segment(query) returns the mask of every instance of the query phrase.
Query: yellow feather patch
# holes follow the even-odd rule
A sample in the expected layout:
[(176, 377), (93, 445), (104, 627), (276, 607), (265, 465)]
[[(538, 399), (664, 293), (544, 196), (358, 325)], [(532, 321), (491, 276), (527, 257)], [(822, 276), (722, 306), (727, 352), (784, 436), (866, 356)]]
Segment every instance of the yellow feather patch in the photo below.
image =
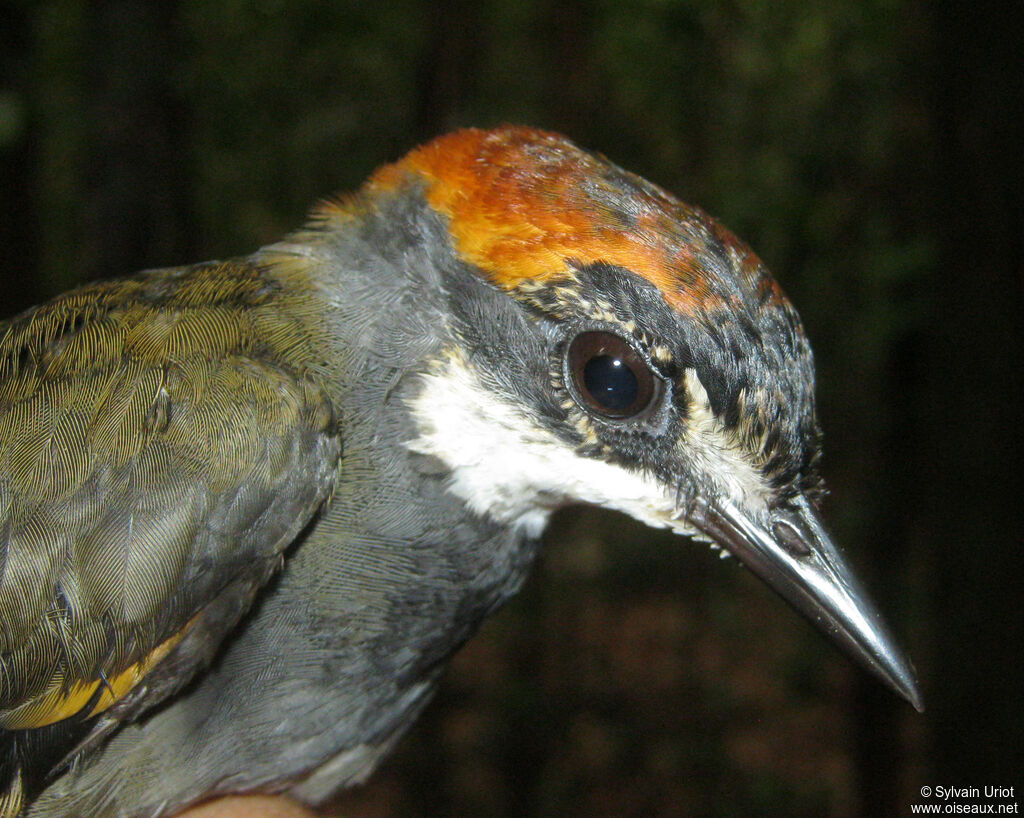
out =
[[(145, 676), (158, 663), (177, 645), (191, 626), (191, 621), (186, 627), (159, 645), (139, 662), (125, 669), (104, 684), (103, 680), (79, 681), (65, 688), (60, 674), (56, 675), (46, 692), (27, 702), (0, 715), (0, 726), (6, 729), (26, 729), (44, 727), (78, 714), (94, 700), (97, 691), (103, 684), (103, 690), (87, 717), (96, 716), (127, 695)], [(6, 814), (0, 808), (0, 818)]]

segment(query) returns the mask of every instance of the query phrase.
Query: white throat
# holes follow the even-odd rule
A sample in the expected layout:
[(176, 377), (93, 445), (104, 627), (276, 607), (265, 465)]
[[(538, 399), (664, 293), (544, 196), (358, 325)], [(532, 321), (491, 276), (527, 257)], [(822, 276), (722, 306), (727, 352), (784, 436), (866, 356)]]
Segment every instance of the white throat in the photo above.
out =
[[(406, 444), (411, 451), (437, 458), (451, 471), (449, 490), (464, 501), (473, 512), (524, 530), (529, 536), (539, 536), (554, 509), (577, 501), (620, 511), (651, 527), (666, 527), (701, 540), (707, 539), (680, 517), (676, 493), (650, 475), (578, 453), (572, 447), (529, 417), (523, 410), (486, 387), (462, 352), (455, 348), (424, 377), (422, 389), (409, 405), (419, 434)], [(756, 514), (765, 508), (769, 490), (761, 474), (744, 457), (737, 443), (712, 415), (706, 393), (692, 370), (687, 372), (687, 386), (692, 399), (690, 432), (685, 442), (687, 455), (719, 485), (720, 495), (738, 507)]]
[(653, 527), (673, 526), (689, 532), (680, 522), (671, 520), (675, 500), (654, 478), (603, 461), (579, 455), (566, 443), (535, 423), (519, 408), (487, 388), (460, 351), (450, 351), (446, 359), (424, 378), (423, 387), (410, 406), (420, 434), (407, 444), (410, 450), (440, 459), (451, 471), (449, 488), (476, 513), (525, 530), (528, 535), (537, 537), (556, 508), (575, 502), (591, 503), (623, 512)]

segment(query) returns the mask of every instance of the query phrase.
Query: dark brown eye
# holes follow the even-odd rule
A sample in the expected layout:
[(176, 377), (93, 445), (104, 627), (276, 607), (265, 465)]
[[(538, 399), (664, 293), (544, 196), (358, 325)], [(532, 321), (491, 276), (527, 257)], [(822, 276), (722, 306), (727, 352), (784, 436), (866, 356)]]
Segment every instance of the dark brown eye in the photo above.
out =
[(609, 418), (626, 419), (639, 415), (651, 405), (656, 393), (656, 378), (646, 363), (626, 340), (610, 332), (588, 331), (579, 334), (571, 341), (568, 351), (568, 371), (579, 399), (590, 409)]

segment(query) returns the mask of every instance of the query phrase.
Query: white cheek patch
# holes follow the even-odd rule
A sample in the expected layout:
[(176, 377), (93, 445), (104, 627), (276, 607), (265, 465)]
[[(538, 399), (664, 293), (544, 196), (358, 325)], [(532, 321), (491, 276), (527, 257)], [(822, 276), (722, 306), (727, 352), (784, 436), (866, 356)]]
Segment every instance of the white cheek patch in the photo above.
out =
[(536, 423), (525, 412), (484, 386), (461, 352), (452, 352), (445, 363), (423, 378), (423, 387), (410, 406), (419, 434), (406, 445), (412, 451), (440, 459), (451, 471), (449, 488), (476, 513), (524, 529), (529, 536), (539, 536), (554, 509), (573, 502), (585, 502), (620, 511), (654, 528), (670, 526), (684, 533), (693, 533), (685, 523), (671, 518), (676, 510), (673, 493), (653, 478), (607, 462), (577, 454), (573, 447)]
[[(446, 360), (423, 378), (423, 387), (409, 405), (419, 434), (406, 444), (411, 451), (439, 459), (450, 470), (449, 489), (475, 513), (524, 529), (529, 536), (539, 536), (554, 509), (575, 502), (589, 503), (622, 512), (649, 526), (673, 528), (676, 532), (709, 541), (682, 518), (674, 489), (643, 473), (575, 452), (573, 447), (536, 423), (519, 407), (487, 388), (460, 351), (454, 350)], [(770, 496), (770, 488), (736, 441), (711, 410), (706, 391), (692, 369), (685, 372), (686, 386), (691, 399), (690, 414), (680, 456), (691, 464), (693, 473), (718, 488), (717, 495), (754, 514), (760, 514)]]
[(694, 473), (702, 473), (718, 484), (720, 493), (740, 509), (753, 510), (763, 509), (772, 493), (761, 472), (751, 461), (749, 456), (736, 437), (727, 430), (721, 420), (713, 413), (707, 393), (695, 370), (689, 367), (684, 374), (686, 390), (691, 399), (686, 437), (679, 445), (685, 448), (680, 455), (695, 465)]

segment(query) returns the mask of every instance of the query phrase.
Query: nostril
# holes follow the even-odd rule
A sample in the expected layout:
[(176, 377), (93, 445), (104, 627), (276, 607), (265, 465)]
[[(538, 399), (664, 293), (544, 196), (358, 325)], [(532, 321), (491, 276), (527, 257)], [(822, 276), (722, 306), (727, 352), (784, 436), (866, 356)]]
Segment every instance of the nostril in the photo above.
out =
[(776, 518), (772, 523), (772, 535), (776, 542), (781, 546), (791, 555), (795, 557), (806, 557), (811, 555), (812, 551), (808, 544), (808, 537), (804, 534), (789, 520), (782, 518)]

